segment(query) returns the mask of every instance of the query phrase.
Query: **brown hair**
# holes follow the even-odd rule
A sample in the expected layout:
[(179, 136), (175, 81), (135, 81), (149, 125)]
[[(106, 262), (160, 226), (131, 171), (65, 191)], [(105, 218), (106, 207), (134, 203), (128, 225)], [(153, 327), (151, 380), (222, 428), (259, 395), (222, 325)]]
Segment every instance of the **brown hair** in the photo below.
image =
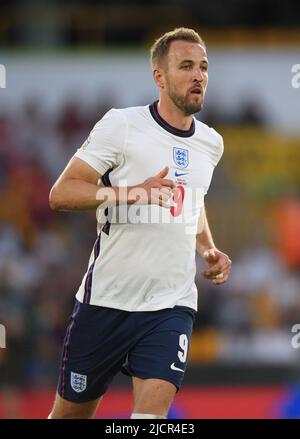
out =
[(171, 42), (180, 40), (197, 43), (202, 45), (205, 49), (205, 44), (201, 37), (195, 30), (188, 28), (181, 27), (173, 30), (164, 34), (155, 41), (150, 50), (150, 59), (152, 67), (163, 64), (161, 63), (166, 57), (168, 53)]

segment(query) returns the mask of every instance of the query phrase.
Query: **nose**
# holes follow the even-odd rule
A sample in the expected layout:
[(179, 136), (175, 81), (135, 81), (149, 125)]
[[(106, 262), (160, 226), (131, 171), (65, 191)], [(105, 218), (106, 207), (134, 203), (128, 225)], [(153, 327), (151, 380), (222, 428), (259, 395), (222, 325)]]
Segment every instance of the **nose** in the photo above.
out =
[(202, 70), (200, 69), (202, 68), (199, 68), (195, 70), (194, 80), (198, 82), (203, 82), (204, 78), (204, 74)]

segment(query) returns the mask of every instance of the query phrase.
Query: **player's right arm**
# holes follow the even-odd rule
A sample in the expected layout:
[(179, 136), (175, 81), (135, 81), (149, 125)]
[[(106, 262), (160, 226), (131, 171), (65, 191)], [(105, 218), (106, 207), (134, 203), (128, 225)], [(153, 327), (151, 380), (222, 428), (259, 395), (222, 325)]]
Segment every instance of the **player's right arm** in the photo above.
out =
[(84, 210), (109, 207), (121, 204), (132, 204), (136, 202), (140, 204), (158, 204), (165, 207), (169, 207), (167, 201), (174, 186), (173, 181), (165, 178), (169, 170), (167, 166), (156, 175), (133, 187), (104, 187), (97, 184), (101, 177), (108, 171), (120, 166), (123, 160), (128, 128), (127, 120), (120, 110), (112, 109), (97, 123), (84, 144), (76, 153), (56, 182), (50, 192), (50, 207), (55, 210)]
[(167, 174), (169, 169), (166, 167), (156, 175), (135, 186), (121, 187), (101, 187), (97, 184), (102, 175), (84, 161), (76, 157), (73, 157), (50, 191), (49, 200), (50, 207), (54, 210), (70, 210), (70, 211), (95, 209), (99, 206), (103, 208), (115, 206), (122, 204), (131, 204), (135, 203), (142, 204), (157, 204), (164, 207), (170, 207), (169, 200), (174, 184), (172, 180), (164, 178)]
[(99, 206), (99, 202), (96, 197), (97, 192), (99, 189), (98, 182), (101, 176), (96, 170), (82, 160), (76, 157), (73, 157), (68, 164), (53, 186), (49, 195), (49, 203), (52, 210), (82, 210), (95, 209)]

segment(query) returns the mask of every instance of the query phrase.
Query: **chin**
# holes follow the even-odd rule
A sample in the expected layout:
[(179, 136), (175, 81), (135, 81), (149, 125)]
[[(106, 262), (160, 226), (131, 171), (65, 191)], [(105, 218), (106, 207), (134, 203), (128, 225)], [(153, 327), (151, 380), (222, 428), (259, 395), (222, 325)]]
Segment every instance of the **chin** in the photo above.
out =
[(191, 115), (194, 114), (195, 114), (201, 111), (203, 107), (203, 102), (199, 103), (201, 104), (192, 104), (188, 106), (187, 110), (187, 114)]
[(202, 99), (199, 101), (195, 101), (189, 102), (187, 106), (186, 107), (190, 114), (194, 114), (200, 111), (202, 111), (201, 110), (203, 106), (203, 101)]

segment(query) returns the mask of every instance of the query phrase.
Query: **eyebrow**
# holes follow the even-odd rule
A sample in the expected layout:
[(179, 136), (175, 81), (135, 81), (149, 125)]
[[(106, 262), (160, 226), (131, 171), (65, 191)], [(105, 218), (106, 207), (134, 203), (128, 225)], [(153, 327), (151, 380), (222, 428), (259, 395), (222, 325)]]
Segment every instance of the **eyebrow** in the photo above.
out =
[[(181, 60), (180, 65), (186, 63), (194, 63), (194, 61), (189, 59), (187, 59), (182, 61)], [(201, 59), (201, 63), (204, 63), (208, 65), (208, 61), (207, 59), (203, 59), (202, 61)]]

